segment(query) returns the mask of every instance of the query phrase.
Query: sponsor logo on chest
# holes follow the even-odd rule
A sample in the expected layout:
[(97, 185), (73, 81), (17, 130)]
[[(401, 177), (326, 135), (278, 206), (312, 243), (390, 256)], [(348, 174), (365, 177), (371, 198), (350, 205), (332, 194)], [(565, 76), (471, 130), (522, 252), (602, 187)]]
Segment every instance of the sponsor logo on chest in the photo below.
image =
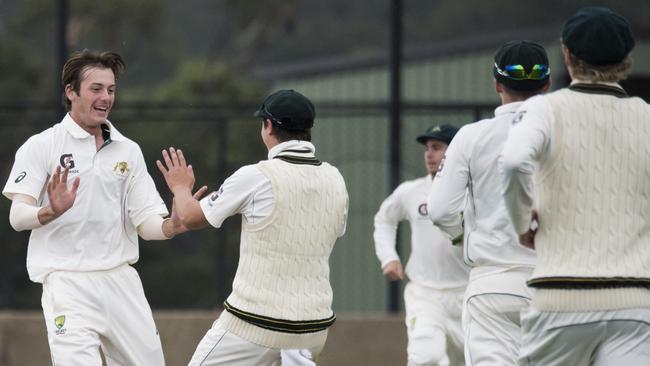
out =
[(65, 153), (60, 156), (59, 162), (61, 167), (63, 168), (67, 168), (69, 169), (68, 173), (79, 173), (79, 168), (75, 169), (75, 162), (72, 153)]

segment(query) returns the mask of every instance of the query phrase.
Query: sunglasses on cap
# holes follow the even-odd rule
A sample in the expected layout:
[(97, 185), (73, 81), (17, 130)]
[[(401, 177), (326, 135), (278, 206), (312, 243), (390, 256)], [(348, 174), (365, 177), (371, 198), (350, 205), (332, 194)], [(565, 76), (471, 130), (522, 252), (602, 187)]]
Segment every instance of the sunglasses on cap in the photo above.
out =
[(540, 64), (535, 64), (529, 73), (527, 73), (524, 66), (520, 64), (506, 65), (502, 70), (495, 62), (494, 66), (498, 74), (511, 79), (516, 80), (542, 80), (547, 78), (550, 74), (550, 69), (548, 65)]
[(265, 115), (261, 117), (263, 118), (261, 119), (269, 119), (274, 123), (280, 125), (291, 122), (289, 118), (278, 118), (273, 115), (268, 109), (265, 103), (262, 106), (262, 110)]

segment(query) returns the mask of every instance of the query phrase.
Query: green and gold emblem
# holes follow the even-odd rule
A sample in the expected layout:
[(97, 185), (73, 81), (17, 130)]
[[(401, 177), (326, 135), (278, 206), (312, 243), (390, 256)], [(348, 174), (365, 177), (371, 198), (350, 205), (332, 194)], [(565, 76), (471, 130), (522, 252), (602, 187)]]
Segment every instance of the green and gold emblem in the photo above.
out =
[(57, 316), (54, 320), (55, 326), (58, 328), (56, 329), (61, 329), (65, 325), (65, 321), (66, 317), (63, 315), (59, 316)]
[(121, 175), (127, 175), (130, 170), (130, 169), (127, 162), (118, 162), (114, 167), (113, 171)]

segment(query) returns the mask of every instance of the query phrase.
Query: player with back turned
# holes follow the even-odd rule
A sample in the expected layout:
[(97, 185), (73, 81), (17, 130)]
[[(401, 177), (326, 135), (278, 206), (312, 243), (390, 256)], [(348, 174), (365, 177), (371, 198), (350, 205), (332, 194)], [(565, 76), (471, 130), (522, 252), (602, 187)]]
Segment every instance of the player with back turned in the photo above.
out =
[(539, 210), (539, 228), (534, 240), (538, 258), (537, 266), (528, 284), (535, 289), (530, 309), (522, 317), (523, 341), (519, 365), (650, 365), (650, 194), (650, 106), (639, 98), (629, 97), (619, 83), (631, 70), (630, 53), (635, 43), (627, 20), (607, 8), (582, 8), (565, 23), (561, 38), (563, 57), (572, 80), (569, 87), (531, 99), (521, 106), (518, 117), (503, 150), (504, 192), (508, 209), (519, 234), (527, 234), (532, 208)]
[[(503, 104), (496, 109), (494, 117), (463, 126), (447, 149), (444, 165), (435, 176), (428, 201), (429, 215), (435, 224), (444, 229), (460, 221), (460, 212), (464, 212), (464, 261), (472, 267), (465, 297), (463, 312), (463, 326), (465, 334), (465, 360), (468, 365), (515, 365), (518, 357), (520, 340), (520, 326), (519, 311), (529, 305), (531, 294), (526, 284), (535, 263), (535, 254), (531, 249), (521, 246), (500, 194), (502, 187), (502, 179), (498, 170), (498, 158), (507, 136), (517, 109), (527, 98), (545, 91), (550, 85), (550, 72), (547, 55), (543, 47), (531, 41), (511, 41), (504, 44), (497, 50), (492, 67), (495, 80), (495, 89)], [(450, 232), (453, 237), (458, 233)]]
[[(194, 176), (181, 151), (171, 148), (163, 153), (164, 163), (157, 162), (171, 191), (183, 223), (194, 229), (211, 225), (218, 228), (227, 217), (240, 214), (242, 218), (239, 261), (232, 292), (224, 303), (225, 310), (200, 342), (189, 365), (226, 365), (235, 366), (288, 364), (313, 365), (323, 349), (329, 328), (336, 319), (331, 307), (333, 295), (329, 280), (329, 257), (336, 240), (345, 232), (348, 204), (348, 196), (343, 178), (336, 168), (316, 158), (314, 145), (310, 142), (315, 116), (314, 106), (308, 98), (294, 90), (280, 90), (267, 97), (254, 115), (261, 119), (261, 138), (268, 151), (268, 160), (242, 167), (224, 181), (219, 190), (199, 202), (191, 194)], [(294, 360), (286, 360), (286, 355), (293, 356)]]

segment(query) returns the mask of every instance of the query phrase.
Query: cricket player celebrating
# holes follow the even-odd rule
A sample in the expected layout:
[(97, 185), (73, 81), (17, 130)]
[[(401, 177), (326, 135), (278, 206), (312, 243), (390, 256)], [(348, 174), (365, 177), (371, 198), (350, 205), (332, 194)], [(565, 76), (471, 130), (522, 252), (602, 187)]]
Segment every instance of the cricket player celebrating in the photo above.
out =
[(501, 46), (495, 54), (493, 69), (496, 90), (503, 104), (496, 109), (494, 118), (482, 120), (462, 127), (447, 150), (444, 165), (440, 167), (431, 187), (427, 205), (429, 215), (435, 224), (444, 229), (460, 221), (460, 212), (464, 212), (464, 261), (472, 267), (465, 297), (463, 312), (463, 327), (465, 334), (465, 362), (469, 365), (515, 365), (518, 357), (520, 340), (520, 326), (519, 311), (529, 305), (531, 296), (526, 284), (535, 263), (535, 254), (531, 249), (521, 246), (500, 194), (503, 182), (498, 172), (498, 158), (518, 107), (530, 96), (541, 93), (549, 88), (550, 74), (546, 52), (542, 46), (528, 41), (510, 41)]
[(136, 143), (122, 135), (107, 118), (115, 100), (116, 81), (126, 65), (120, 55), (110, 52), (94, 52), (87, 50), (73, 54), (64, 66), (62, 76), (65, 103), (68, 113), (60, 123), (30, 138), (18, 149), (13, 167), (3, 192), (12, 202), (9, 220), (15, 231), (32, 230), (27, 251), (27, 268), (31, 280), (43, 285), (42, 304), (53, 365), (101, 365), (100, 347), (109, 365), (165, 365), (158, 333), (137, 272), (130, 265), (138, 260), (138, 234), (149, 241), (166, 239), (186, 230), (174, 214), (174, 220), (164, 219), (168, 212), (147, 170), (141, 150)]
[(631, 64), (629, 54), (635, 44), (628, 22), (621, 16), (605, 8), (582, 8), (565, 23), (562, 33), (562, 53), (572, 81), (569, 87), (531, 99), (522, 105), (503, 150), (502, 159), (505, 183), (504, 193), (508, 210), (519, 234), (530, 234), (528, 227), (533, 207), (539, 211), (539, 230), (533, 239), (539, 260), (528, 285), (535, 288), (531, 308), (522, 315), (523, 341), (519, 365), (650, 365), (650, 199), (650, 106), (639, 98), (630, 98), (617, 82), (629, 74)]
[(254, 115), (262, 119), (261, 138), (268, 150), (268, 160), (242, 167), (226, 180), (219, 190), (199, 202), (191, 194), (194, 176), (181, 151), (172, 148), (163, 152), (164, 164), (159, 161), (158, 165), (171, 191), (182, 222), (188, 227), (194, 229), (211, 225), (218, 228), (228, 216), (242, 214), (242, 226), (239, 263), (233, 284), (233, 291), (224, 303), (225, 309), (199, 344), (190, 362), (192, 366), (223, 365), (280, 365), (284, 350), (303, 359), (291, 361), (301, 365), (314, 364), (323, 348), (329, 327), (336, 319), (331, 307), (332, 291), (329, 281), (329, 257), (335, 242), (345, 232), (348, 204), (348, 196), (343, 178), (336, 168), (317, 159), (314, 146), (310, 141), (315, 115), (314, 106), (308, 98), (293, 90), (280, 90), (267, 97)]
[[(385, 276), (391, 280), (403, 280), (405, 272), (409, 282), (404, 289), (404, 298), (408, 339), (408, 366), (418, 366), (459, 365), (463, 363), (463, 339), (460, 321), (462, 308), (462, 300), (467, 282), (469, 269), (462, 261), (462, 248), (452, 245), (448, 237), (436, 227), (432, 225), (428, 217), (426, 200), (435, 174), (448, 146), (458, 129), (448, 124), (429, 128), (421, 135), (417, 137), (417, 141), (425, 146), (424, 159), (428, 175), (424, 177), (402, 183), (382, 204), (374, 219), (374, 234), (375, 250)], [(396, 235), (399, 222), (408, 219), (411, 229), (411, 254), (404, 272), (396, 247)]]

